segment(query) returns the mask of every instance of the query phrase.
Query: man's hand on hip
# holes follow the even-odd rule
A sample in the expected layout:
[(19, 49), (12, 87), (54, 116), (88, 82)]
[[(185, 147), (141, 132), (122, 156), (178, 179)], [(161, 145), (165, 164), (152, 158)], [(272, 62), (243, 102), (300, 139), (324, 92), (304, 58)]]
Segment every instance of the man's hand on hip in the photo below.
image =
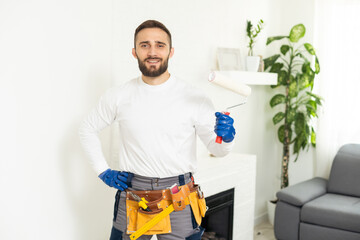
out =
[(108, 169), (107, 170), (100, 174), (99, 177), (104, 183), (111, 187), (113, 187), (122, 191), (123, 191), (128, 188), (131, 183), (131, 181), (133, 174), (126, 172), (124, 172)]
[(233, 141), (235, 134), (236, 134), (233, 125), (234, 119), (229, 116), (219, 112), (217, 112), (215, 113), (216, 119), (216, 123), (214, 132), (219, 136), (222, 137), (222, 140), (227, 143)]

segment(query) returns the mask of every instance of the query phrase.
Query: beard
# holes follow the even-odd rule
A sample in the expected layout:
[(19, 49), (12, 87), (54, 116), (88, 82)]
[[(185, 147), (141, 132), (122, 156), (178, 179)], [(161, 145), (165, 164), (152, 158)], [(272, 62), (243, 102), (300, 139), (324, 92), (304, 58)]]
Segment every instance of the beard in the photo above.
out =
[(162, 61), (162, 59), (160, 58), (154, 58), (150, 57), (145, 59), (142, 62), (138, 57), (138, 62), (139, 68), (143, 75), (147, 77), (157, 77), (164, 73), (167, 69), (168, 67), (168, 63), (169, 57), (166, 58), (157, 70), (155, 66), (151, 66), (148, 68), (145, 63), (148, 60), (158, 60)]

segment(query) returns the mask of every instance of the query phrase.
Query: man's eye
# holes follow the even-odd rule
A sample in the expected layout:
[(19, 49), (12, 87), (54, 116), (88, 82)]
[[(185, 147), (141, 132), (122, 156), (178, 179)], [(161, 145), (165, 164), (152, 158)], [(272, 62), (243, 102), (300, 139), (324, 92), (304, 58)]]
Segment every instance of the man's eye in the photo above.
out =
[(141, 44), (140, 47), (145, 48), (149, 46), (146, 44)]
[(161, 48), (165, 47), (165, 45), (161, 44), (159, 44), (158, 47)]

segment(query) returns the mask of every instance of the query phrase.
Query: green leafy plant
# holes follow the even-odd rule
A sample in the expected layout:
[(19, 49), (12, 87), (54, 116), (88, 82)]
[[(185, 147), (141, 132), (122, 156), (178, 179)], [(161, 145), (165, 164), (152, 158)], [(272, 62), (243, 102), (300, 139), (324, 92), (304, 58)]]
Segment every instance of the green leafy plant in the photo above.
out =
[[(306, 30), (304, 24), (298, 24), (293, 27), (288, 36), (277, 36), (268, 38), (266, 45), (268, 45), (275, 41), (283, 41), (287, 40), (280, 48), (280, 52), (268, 58), (264, 59), (265, 70), (270, 69), (269, 71), (278, 74), (278, 81), (277, 85), (270, 86), (273, 88), (284, 87), (284, 94), (277, 94), (269, 101), (272, 108), (281, 104), (284, 105), (284, 110), (276, 113), (272, 120), (275, 125), (282, 123), (278, 129), (278, 139), (283, 145), (283, 152), (281, 168), (281, 188), (286, 188), (289, 184), (288, 167), (290, 159), (290, 146), (293, 145), (293, 153), (296, 154), (296, 161), (301, 151), (309, 148), (310, 145), (316, 147), (316, 134), (312, 124), (312, 119), (317, 118), (318, 106), (322, 104), (323, 99), (312, 92), (314, 83), (315, 75), (320, 72), (320, 67), (318, 58), (313, 47), (310, 43), (298, 44), (299, 40), (304, 36)], [(315, 58), (315, 66), (311, 67), (311, 62), (308, 57)]]
[(248, 54), (249, 56), (253, 56), (253, 49), (255, 42), (255, 40), (263, 28), (263, 25), (264, 23), (262, 19), (260, 19), (255, 29), (251, 22), (252, 21), (247, 20), (247, 25), (246, 32), (247, 30), (247, 35), (249, 38), (249, 44), (248, 46), (249, 50)]

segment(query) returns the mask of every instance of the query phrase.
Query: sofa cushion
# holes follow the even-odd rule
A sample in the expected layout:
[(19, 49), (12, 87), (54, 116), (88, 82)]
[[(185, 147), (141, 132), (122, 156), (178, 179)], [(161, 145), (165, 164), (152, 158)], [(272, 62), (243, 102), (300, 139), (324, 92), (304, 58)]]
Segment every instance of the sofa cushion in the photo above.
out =
[(300, 228), (299, 239), (302, 240), (359, 240), (360, 238), (360, 233), (350, 232), (352, 231), (347, 231), (331, 228), (326, 227), (322, 227), (317, 225), (302, 223), (300, 223)]
[(327, 227), (331, 227), (339, 229), (351, 231), (360, 233), (360, 198), (328, 193), (314, 200), (309, 202), (304, 205), (301, 211), (301, 220), (302, 222), (314, 224)]
[(353, 196), (360, 197), (360, 144), (346, 144), (340, 148), (334, 159), (329, 179), (328, 186), (328, 192), (332, 193), (343, 194)]

